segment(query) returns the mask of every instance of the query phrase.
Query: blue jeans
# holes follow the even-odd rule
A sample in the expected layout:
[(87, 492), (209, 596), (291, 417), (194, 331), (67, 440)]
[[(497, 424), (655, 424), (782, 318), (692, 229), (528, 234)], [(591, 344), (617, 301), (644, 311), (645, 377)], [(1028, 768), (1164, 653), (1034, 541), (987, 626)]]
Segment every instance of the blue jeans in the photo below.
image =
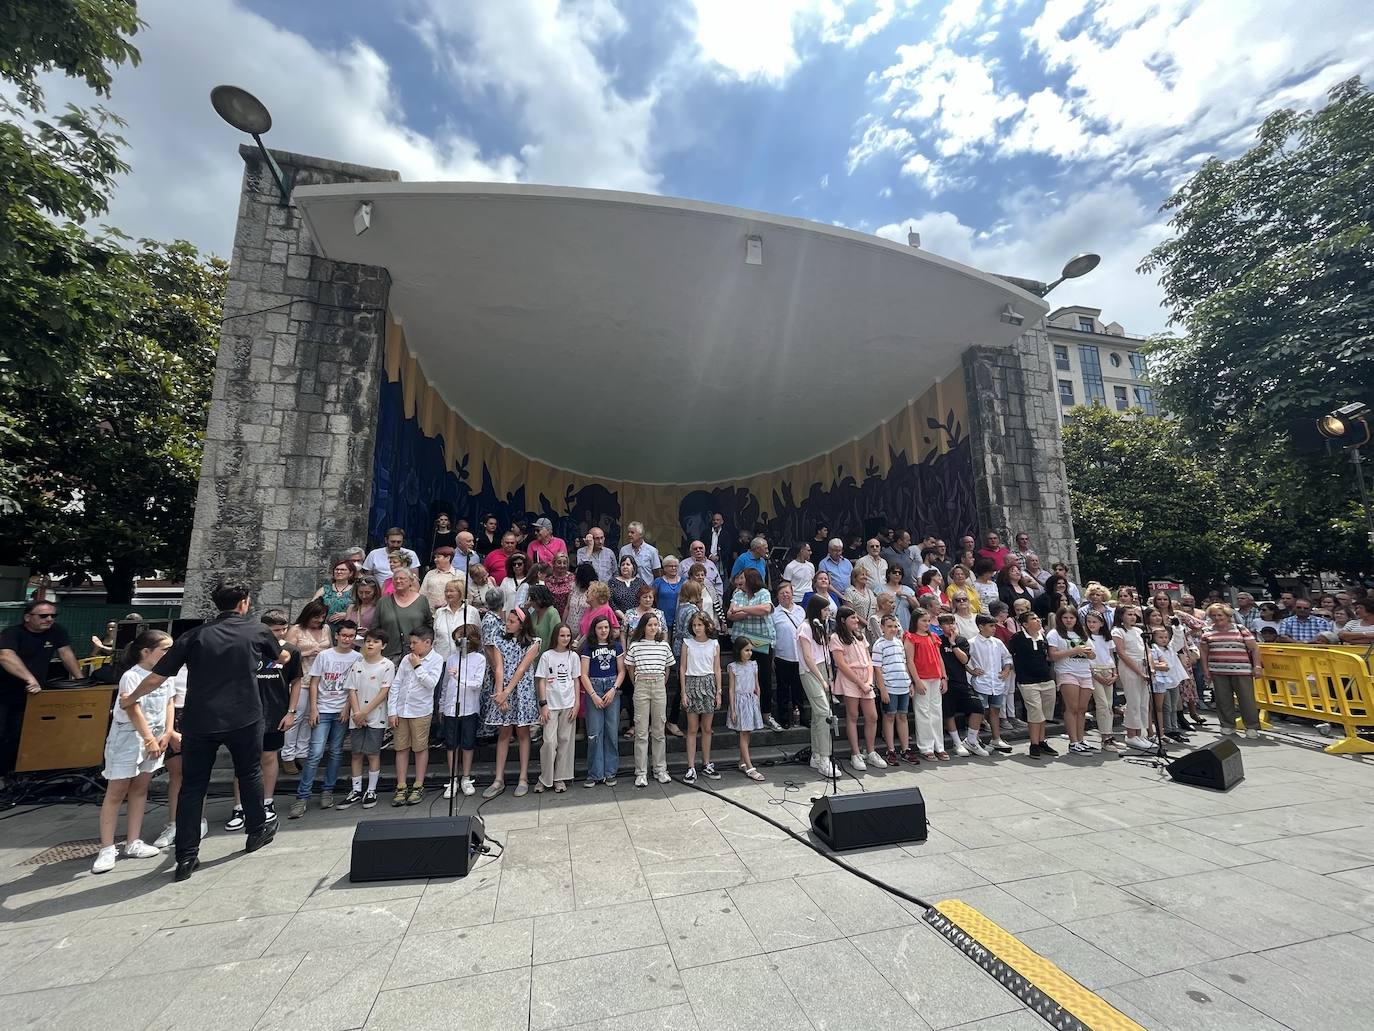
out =
[(339, 720), (339, 713), (320, 713), (318, 723), (311, 731), (308, 756), (299, 780), (297, 799), (308, 799), (312, 793), (319, 764), (327, 749), (328, 755), (323, 789), (332, 792), (337, 782), (343, 755), (343, 747), (347, 726)]
[[(601, 709), (591, 703), (585, 703), (587, 746), (588, 778), (597, 781), (618, 775), (619, 762), (619, 720), (622, 696), (617, 691), (608, 705)], [(599, 697), (604, 697), (614, 684), (614, 678), (592, 678), (592, 686)]]

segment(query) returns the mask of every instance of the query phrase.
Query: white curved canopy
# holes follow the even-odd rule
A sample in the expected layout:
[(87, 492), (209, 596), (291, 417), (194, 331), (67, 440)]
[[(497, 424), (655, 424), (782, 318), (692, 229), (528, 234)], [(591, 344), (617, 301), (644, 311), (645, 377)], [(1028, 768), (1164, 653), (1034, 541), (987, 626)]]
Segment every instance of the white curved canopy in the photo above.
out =
[[(1032, 325), (1047, 309), (1041, 300), (996, 277), (874, 236), (790, 218), (677, 199), (593, 190), (500, 184), (387, 182), (299, 187), (293, 196), (323, 254), (330, 259), (387, 267), (392, 279), (390, 310), (430, 382), (466, 421), (527, 456), (589, 477), (647, 483), (696, 483), (741, 478), (803, 461), (874, 429), (934, 382), (956, 372), (967, 346), (1008, 346), (1021, 331), (999, 317), (1008, 303)], [(372, 203), (370, 229), (355, 235), (353, 214), (364, 200)], [(761, 264), (747, 263), (748, 238), (761, 242)]]

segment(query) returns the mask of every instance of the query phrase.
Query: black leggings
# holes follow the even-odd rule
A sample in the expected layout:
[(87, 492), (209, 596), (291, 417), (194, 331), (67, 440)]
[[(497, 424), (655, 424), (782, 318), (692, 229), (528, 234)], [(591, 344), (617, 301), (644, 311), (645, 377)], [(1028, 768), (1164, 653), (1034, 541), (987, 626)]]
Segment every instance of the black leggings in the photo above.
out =
[(794, 709), (800, 706), (803, 696), (800, 678), (800, 664), (796, 661), (785, 660), (774, 656), (775, 674), (775, 714), (780, 723), (786, 726), (792, 725)]

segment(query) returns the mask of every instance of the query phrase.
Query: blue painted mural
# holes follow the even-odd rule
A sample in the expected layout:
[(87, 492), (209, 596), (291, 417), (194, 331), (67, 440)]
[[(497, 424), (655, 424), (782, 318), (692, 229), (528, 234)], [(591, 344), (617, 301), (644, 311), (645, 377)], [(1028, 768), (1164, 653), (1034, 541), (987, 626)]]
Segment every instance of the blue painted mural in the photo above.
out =
[[(836, 536), (868, 535), (883, 525), (933, 533), (952, 543), (961, 535), (977, 533), (976, 507), (969, 437), (952, 409), (943, 419), (928, 417), (921, 443), (925, 453), (917, 460), (889, 446), (886, 473), (874, 454), (860, 471), (836, 464), (831, 482), (800, 485), (781, 479), (769, 498), (760, 498), (747, 487), (730, 485), (688, 491), (675, 502), (679, 540), (664, 540), (673, 532), (661, 525), (654, 534), (661, 548), (673, 550), (702, 535), (713, 511), (722, 511), (730, 527), (760, 530), (774, 543), (788, 545), (812, 538), (816, 523), (824, 522)], [(475, 524), (481, 515), (492, 511), (504, 529), (514, 520), (551, 519), (556, 534), (571, 543), (593, 525), (601, 525), (611, 544), (619, 543), (622, 518), (649, 521), (643, 514), (622, 513), (619, 492), (603, 484), (569, 482), (561, 498), (527, 497), (524, 484), (504, 493), (497, 490), (488, 468), (469, 469), (469, 453), (461, 447), (453, 449), (464, 456), (451, 471), (442, 435), (426, 436), (415, 417), (406, 415), (401, 381), (383, 382), (377, 434), (369, 528), (370, 544), (378, 543), (389, 526), (401, 526), (412, 542), (427, 542), (439, 511)]]

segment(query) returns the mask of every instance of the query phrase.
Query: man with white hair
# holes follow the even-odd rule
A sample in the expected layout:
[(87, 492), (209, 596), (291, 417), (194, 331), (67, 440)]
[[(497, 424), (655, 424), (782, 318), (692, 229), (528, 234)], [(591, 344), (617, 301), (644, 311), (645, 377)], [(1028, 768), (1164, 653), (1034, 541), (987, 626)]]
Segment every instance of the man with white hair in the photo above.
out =
[(762, 536), (756, 536), (751, 539), (749, 550), (743, 553), (737, 557), (732, 567), (731, 574), (732, 580), (747, 568), (754, 568), (759, 574), (765, 586), (769, 581), (766, 565), (767, 542)]
[(868, 573), (868, 583), (875, 593), (881, 591), (886, 582), (886, 577), (888, 562), (881, 554), (882, 548), (881, 542), (876, 538), (867, 540), (865, 554), (854, 563), (855, 571), (862, 569)]
[(644, 528), (642, 522), (634, 521), (628, 524), (626, 529), (629, 542), (621, 547), (619, 554), (621, 558), (629, 556), (634, 560), (640, 577), (646, 584), (652, 584), (654, 580), (661, 572), (661, 559), (658, 550), (644, 539)]
[(844, 543), (839, 537), (830, 538), (827, 547), (827, 555), (817, 563), (817, 571), (829, 573), (831, 591), (842, 596), (849, 589), (853, 572), (853, 564), (843, 553)]
[(723, 597), (723, 584), (718, 567), (707, 555), (707, 549), (704, 541), (693, 541), (689, 546), (689, 556), (683, 563), (683, 567), (689, 574), (693, 565), (700, 564), (706, 569), (706, 580), (716, 598)]

